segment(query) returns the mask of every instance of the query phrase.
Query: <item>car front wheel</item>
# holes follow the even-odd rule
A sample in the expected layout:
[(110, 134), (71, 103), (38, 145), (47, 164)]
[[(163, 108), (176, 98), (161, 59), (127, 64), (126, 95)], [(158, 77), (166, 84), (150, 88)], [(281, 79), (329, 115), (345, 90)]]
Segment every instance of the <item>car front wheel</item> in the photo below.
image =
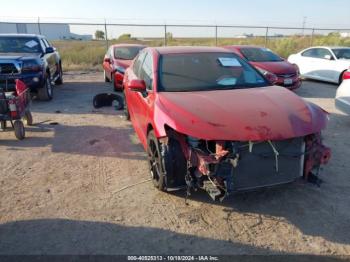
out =
[(164, 144), (159, 142), (155, 135), (153, 130), (149, 132), (147, 141), (148, 145), (147, 149), (148, 159), (149, 168), (152, 180), (155, 187), (162, 191), (169, 191), (178, 190), (182, 188), (186, 185), (185, 179), (185, 175), (187, 170), (186, 161), (179, 142), (170, 136), (168, 139), (168, 143)]
[(46, 101), (48, 101), (52, 99), (53, 97), (53, 87), (51, 83), (50, 76), (51, 75), (47, 75), (47, 77), (45, 79), (44, 83), (42, 87), (38, 89), (38, 96), (39, 100)]
[(124, 97), (124, 113), (126, 120), (130, 120), (130, 115), (127, 104), (126, 98), (125, 91), (123, 92), (124, 96), (123, 99)]
[(163, 164), (163, 158), (161, 153), (160, 144), (154, 133), (154, 131), (150, 131), (148, 135), (147, 143), (148, 147), (147, 148), (148, 162), (151, 178), (155, 187), (161, 191), (165, 191), (165, 172)]
[(103, 72), (104, 74), (104, 81), (106, 82), (110, 82), (110, 80), (107, 76), (105, 69)]
[(63, 71), (62, 66), (60, 63), (59, 65), (58, 77), (57, 80), (55, 82), (56, 85), (62, 85), (63, 83)]

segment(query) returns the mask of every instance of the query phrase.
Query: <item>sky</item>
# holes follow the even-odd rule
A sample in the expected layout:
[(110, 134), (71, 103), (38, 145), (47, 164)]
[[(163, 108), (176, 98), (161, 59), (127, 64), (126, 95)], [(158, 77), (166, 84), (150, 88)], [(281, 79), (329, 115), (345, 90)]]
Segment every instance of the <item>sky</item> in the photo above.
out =
[[(44, 0), (36, 0), (34, 5), (32, 1), (18, 0), (0, 0), (0, 21), (13, 20), (29, 21), (41, 16), (40, 21), (70, 21), (100, 23), (106, 20), (111, 23), (133, 23), (188, 24), (200, 24), (278, 26), (302, 27), (305, 20), (305, 27), (334, 28), (350, 28), (350, 5), (349, 0), (291, 0), (287, 1), (277, 0), (179, 0), (172, 1), (160, 0), (123, 0), (61, 0), (56, 2)], [(157, 28), (144, 29), (140, 28), (127, 28), (120, 30), (111, 27), (110, 31), (112, 35), (128, 31), (135, 34), (146, 34), (150, 32), (161, 35), (163, 29)], [(173, 28), (174, 34), (179, 36), (183, 34), (213, 34), (209, 29), (187, 29)], [(72, 29), (80, 33), (89, 32), (96, 29), (76, 27)], [(282, 33), (277, 31), (273, 33)]]

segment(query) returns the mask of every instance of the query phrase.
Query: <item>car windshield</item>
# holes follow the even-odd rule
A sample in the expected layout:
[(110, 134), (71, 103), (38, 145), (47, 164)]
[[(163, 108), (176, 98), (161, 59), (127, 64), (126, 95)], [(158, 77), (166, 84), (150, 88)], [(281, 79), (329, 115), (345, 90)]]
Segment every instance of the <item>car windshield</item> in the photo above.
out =
[(145, 47), (116, 47), (114, 50), (114, 55), (115, 59), (128, 60), (132, 60), (136, 57), (140, 50), (141, 50)]
[(350, 59), (350, 48), (339, 48), (337, 49), (332, 49), (332, 50), (335, 55), (337, 59)]
[(0, 35), (0, 53), (39, 53), (42, 51), (40, 45), (39, 41), (35, 38), (23, 37), (1, 37)]
[(240, 50), (243, 55), (248, 61), (257, 62), (278, 62), (283, 61), (280, 57), (275, 54), (270, 50), (266, 48), (241, 48)]
[(162, 55), (160, 59), (160, 65), (159, 76), (160, 82), (159, 91), (172, 92), (203, 91), (233, 89), (247, 88), (268, 86), (269, 85), (265, 78), (247, 63), (234, 54), (230, 53), (190, 53), (186, 54), (172, 54)]

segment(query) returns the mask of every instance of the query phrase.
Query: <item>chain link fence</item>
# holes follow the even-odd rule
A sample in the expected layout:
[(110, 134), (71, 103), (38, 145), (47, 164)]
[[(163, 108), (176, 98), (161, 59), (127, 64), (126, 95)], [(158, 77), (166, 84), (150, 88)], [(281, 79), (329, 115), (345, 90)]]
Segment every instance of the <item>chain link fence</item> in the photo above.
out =
[(140, 43), (151, 46), (193, 45), (214, 46), (241, 44), (264, 46), (273, 50), (283, 57), (287, 57), (292, 53), (314, 45), (325, 45), (350, 46), (350, 28), (326, 28), (258, 26), (223, 25), (205, 24), (159, 24), (137, 23), (114, 23), (103, 21), (92, 22), (70, 21), (63, 21), (64, 19), (51, 20), (39, 18), (34, 21), (23, 21), (19, 20), (7, 21), (0, 21), (0, 33), (29, 33), (45, 35), (50, 40), (59, 48), (65, 62), (65, 66), (71, 69), (98, 67), (108, 46), (115, 43)]

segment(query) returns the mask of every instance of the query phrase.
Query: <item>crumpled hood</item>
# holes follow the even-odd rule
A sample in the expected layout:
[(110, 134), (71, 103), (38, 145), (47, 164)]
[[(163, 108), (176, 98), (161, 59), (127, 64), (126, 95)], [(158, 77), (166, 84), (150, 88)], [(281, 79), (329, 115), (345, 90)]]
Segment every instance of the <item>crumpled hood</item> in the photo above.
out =
[(279, 62), (250, 62), (252, 65), (260, 68), (270, 72), (274, 74), (280, 75), (285, 74), (296, 74), (297, 72), (296, 68), (290, 63), (286, 61), (281, 61)]
[(208, 140), (229, 140), (244, 141), (279, 140), (303, 136), (321, 131), (327, 124), (327, 113), (319, 107), (304, 100), (292, 92), (283, 88), (276, 86), (271, 87), (230, 90), (192, 92), (160, 92), (157, 99), (155, 117), (179, 132), (185, 134), (195, 137)]

